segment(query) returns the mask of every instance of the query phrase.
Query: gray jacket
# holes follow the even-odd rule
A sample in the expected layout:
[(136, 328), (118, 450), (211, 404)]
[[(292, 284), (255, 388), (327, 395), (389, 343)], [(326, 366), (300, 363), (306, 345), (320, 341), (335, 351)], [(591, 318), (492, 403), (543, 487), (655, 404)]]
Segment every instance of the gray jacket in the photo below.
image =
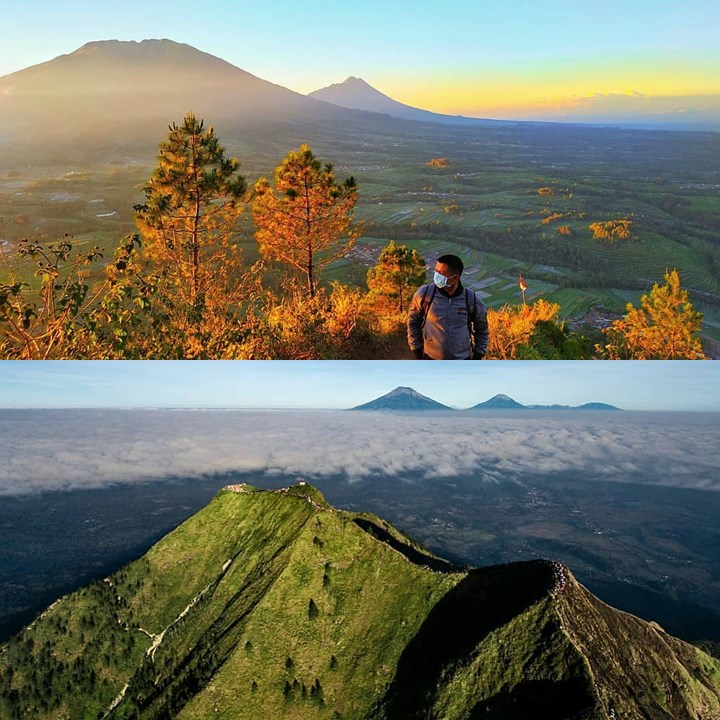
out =
[[(432, 284), (422, 286), (414, 295), (409, 309), (408, 322), (408, 340), (411, 351), (415, 352), (420, 350), (431, 359), (467, 359), (474, 355), (482, 357), (486, 353), (489, 340), (486, 307), (476, 293), (460, 286), (460, 292), (453, 297), (449, 297)], [(474, 313), (468, 323), (468, 313), (472, 312), (473, 298), (474, 294)], [(428, 312), (423, 312), (423, 298)]]

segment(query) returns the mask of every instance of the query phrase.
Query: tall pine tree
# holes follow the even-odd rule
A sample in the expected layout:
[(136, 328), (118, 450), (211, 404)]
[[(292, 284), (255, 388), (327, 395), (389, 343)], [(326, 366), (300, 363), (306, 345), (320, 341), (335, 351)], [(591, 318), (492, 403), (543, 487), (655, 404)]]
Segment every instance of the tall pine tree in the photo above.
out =
[(284, 263), (301, 271), (305, 277), (309, 296), (314, 297), (320, 271), (333, 261), (349, 251), (359, 234), (360, 226), (352, 224), (357, 196), (356, 184), (352, 176), (340, 184), (336, 182), (332, 166), (317, 159), (308, 145), (304, 144), (297, 150), (289, 153), (274, 172), (275, 186), (274, 190), (266, 178), (262, 178), (256, 183), (252, 209), (256, 228), (255, 236), (263, 258)]
[(238, 249), (234, 241), (238, 219), (244, 208), (245, 179), (237, 173), (238, 160), (227, 157), (212, 127), (205, 130), (203, 121), (188, 113), (181, 125), (171, 124), (168, 139), (161, 142), (157, 167), (144, 189), (146, 201), (134, 207), (136, 223), (143, 237), (148, 270), (152, 274), (154, 315), (175, 338), (172, 354), (192, 357), (201, 356), (208, 336), (222, 332), (223, 319), (235, 312), (242, 296), (242, 268)]

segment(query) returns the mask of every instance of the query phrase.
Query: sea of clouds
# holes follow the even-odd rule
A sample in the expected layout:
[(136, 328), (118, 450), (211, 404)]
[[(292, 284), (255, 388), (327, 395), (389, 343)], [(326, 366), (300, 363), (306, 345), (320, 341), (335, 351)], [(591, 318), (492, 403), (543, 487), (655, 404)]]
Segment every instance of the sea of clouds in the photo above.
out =
[(720, 426), (718, 414), (689, 414), (561, 412), (403, 414), (335, 411), (185, 410), (0, 410), (0, 496), (51, 490), (69, 490), (160, 479), (243, 472), (305, 478), (343, 476), (351, 483), (374, 477), (395, 477), (416, 479), (474, 477), (491, 483), (565, 473), (589, 480), (633, 482), (674, 487), (720, 490)]

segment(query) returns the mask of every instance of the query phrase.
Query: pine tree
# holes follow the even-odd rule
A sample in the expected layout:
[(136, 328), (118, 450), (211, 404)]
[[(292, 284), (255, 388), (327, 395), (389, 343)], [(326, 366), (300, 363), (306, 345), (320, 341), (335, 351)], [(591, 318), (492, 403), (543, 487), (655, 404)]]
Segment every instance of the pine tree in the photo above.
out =
[(367, 284), (370, 292), (368, 300), (375, 298), (385, 301), (396, 312), (402, 314), (407, 308), (417, 287), (425, 283), (425, 261), (417, 252), (404, 245), (397, 245), (392, 240), (381, 252), (375, 266), (367, 272)]
[(328, 264), (349, 252), (359, 234), (361, 226), (352, 224), (357, 196), (356, 184), (352, 176), (340, 184), (336, 183), (332, 164), (322, 164), (306, 143), (296, 151), (291, 151), (274, 172), (275, 186), (274, 190), (266, 178), (260, 178), (255, 186), (252, 210), (256, 228), (255, 238), (264, 259), (285, 263), (305, 274), (308, 296), (314, 297), (319, 274)]
[(642, 296), (639, 309), (629, 303), (626, 308), (627, 314), (604, 331), (611, 340), (604, 346), (597, 346), (597, 350), (604, 356), (613, 359), (704, 359), (704, 355), (699, 337), (701, 326), (702, 314), (694, 309), (689, 299), (688, 292), (680, 287), (680, 279), (677, 269), (664, 273), (665, 285), (654, 284), (649, 293)]
[(233, 242), (239, 216), (244, 209), (245, 179), (237, 173), (238, 161), (227, 156), (212, 128), (204, 129), (204, 123), (189, 112), (180, 126), (172, 123), (167, 140), (161, 142), (157, 167), (145, 189), (146, 203), (135, 206), (137, 225), (144, 239), (145, 256), (148, 263), (146, 277), (150, 285), (155, 318), (163, 318), (165, 329), (196, 340), (178, 351), (184, 356), (198, 356), (209, 331), (215, 335), (222, 331), (222, 322), (241, 302), (243, 277), (238, 248)]

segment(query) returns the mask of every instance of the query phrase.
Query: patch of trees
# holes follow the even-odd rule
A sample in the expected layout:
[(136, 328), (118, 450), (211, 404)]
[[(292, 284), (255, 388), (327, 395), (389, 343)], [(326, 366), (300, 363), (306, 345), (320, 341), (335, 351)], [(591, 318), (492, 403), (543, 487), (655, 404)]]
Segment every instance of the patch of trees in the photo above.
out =
[[(338, 285), (319, 287), (319, 271), (350, 248), (361, 228), (352, 222), (357, 193), (353, 178), (336, 183), (331, 165), (321, 163), (306, 145), (288, 155), (275, 172), (275, 188), (261, 178), (250, 195), (235, 159), (227, 157), (214, 132), (190, 113), (180, 125), (171, 125), (168, 140), (161, 142), (158, 166), (144, 189), (145, 202), (134, 207), (139, 233), (122, 239), (109, 263), (98, 250), (76, 251), (70, 235), (47, 247), (27, 240), (12, 257), (6, 253), (0, 258), (5, 270), (0, 290), (0, 356), (8, 358), (127, 358), (253, 358), (348, 357), (355, 351), (353, 336), (360, 336), (357, 344), (367, 346), (368, 336), (359, 326), (359, 295), (352, 289)], [(245, 267), (237, 243), (239, 217), (251, 202), (262, 262)], [(291, 271), (299, 270), (305, 278), (304, 290)]]
[[(580, 274), (584, 286), (627, 285), (607, 258), (594, 257), (572, 242), (570, 226), (559, 226), (554, 234), (527, 227), (509, 229), (475, 228), (458, 238), (457, 229), (437, 220), (420, 226), (368, 224), (369, 233), (393, 238), (367, 276), (368, 292), (339, 283), (321, 284), (322, 273), (352, 247), (363, 227), (353, 219), (358, 190), (353, 179), (336, 180), (332, 165), (319, 160), (307, 144), (288, 154), (276, 169), (272, 182), (263, 177), (249, 190), (235, 158), (228, 158), (215, 133), (189, 113), (180, 125), (171, 124), (167, 139), (160, 144), (158, 165), (144, 188), (145, 200), (133, 208), (139, 232), (120, 239), (112, 258), (104, 258), (98, 248), (78, 248), (70, 234), (51, 244), (22, 240), (12, 256), (5, 245), (0, 250), (0, 357), (24, 359), (243, 359), (374, 358), (399, 341), (407, 307), (414, 290), (425, 281), (424, 259), (401, 243), (403, 239), (456, 238), (471, 248), (503, 254), (526, 262), (570, 268)], [(245, 232), (240, 219), (250, 206), (261, 260), (248, 267), (237, 244)], [(611, 242), (630, 236), (632, 220), (622, 219), (591, 224), (595, 236)], [(523, 325), (522, 337), (530, 337), (525, 317), (508, 315), (506, 325)], [(552, 277), (552, 281), (571, 286), (579, 280), (573, 279)], [(556, 321), (539, 313), (534, 324)], [(557, 212), (546, 218), (547, 223), (564, 216)], [(507, 356), (510, 350), (498, 348), (497, 357)]]
[(596, 222), (589, 225), (589, 229), (593, 231), (593, 238), (599, 240), (603, 240), (609, 243), (613, 243), (621, 239), (629, 239), (631, 236), (631, 230), (633, 221), (629, 219), (612, 220)]

